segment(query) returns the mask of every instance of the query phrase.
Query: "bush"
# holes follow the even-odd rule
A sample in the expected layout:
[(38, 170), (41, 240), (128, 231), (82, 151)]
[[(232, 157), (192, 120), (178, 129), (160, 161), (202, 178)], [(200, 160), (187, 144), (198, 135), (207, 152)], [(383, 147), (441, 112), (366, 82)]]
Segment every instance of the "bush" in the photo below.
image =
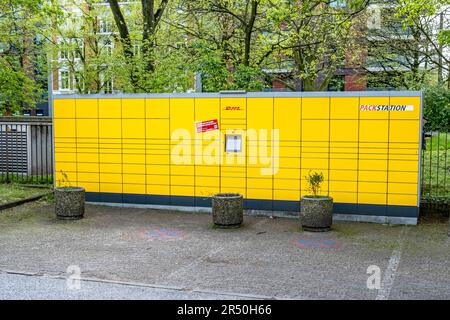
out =
[(428, 87), (424, 92), (424, 98), (425, 102), (424, 109), (424, 118), (426, 119), (425, 130), (428, 131), (437, 131), (448, 130), (450, 127), (450, 90), (444, 87), (440, 86)]

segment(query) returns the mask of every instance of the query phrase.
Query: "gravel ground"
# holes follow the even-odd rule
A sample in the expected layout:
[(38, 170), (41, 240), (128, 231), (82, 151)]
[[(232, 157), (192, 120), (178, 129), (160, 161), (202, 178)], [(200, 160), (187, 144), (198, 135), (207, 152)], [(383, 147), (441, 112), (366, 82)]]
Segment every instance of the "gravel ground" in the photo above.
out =
[[(212, 228), (210, 215), (146, 209), (137, 209), (87, 205), (85, 218), (77, 221), (60, 221), (55, 218), (53, 205), (39, 202), (0, 212), (0, 298), (118, 299), (215, 299), (270, 298), (293, 299), (450, 299), (450, 279), (447, 274), (450, 258), (450, 244), (445, 223), (414, 226), (393, 226), (365, 223), (335, 222), (333, 231), (326, 233), (311, 233), (302, 231), (297, 220), (281, 218), (274, 219), (245, 216), (243, 228), (227, 230)], [(81, 291), (75, 293), (62, 287), (70, 275), (67, 268), (79, 269), (81, 278), (97, 281), (82, 281)], [(367, 287), (369, 265), (380, 271), (380, 285), (371, 289)]]

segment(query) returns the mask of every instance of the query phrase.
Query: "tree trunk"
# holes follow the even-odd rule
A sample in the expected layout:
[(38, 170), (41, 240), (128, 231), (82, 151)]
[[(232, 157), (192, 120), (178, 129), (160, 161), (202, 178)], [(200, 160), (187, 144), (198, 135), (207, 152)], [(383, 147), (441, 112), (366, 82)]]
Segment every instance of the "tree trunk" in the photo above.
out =
[(244, 52), (244, 57), (243, 62), (244, 66), (249, 66), (250, 55), (251, 41), (251, 36), (253, 31), (254, 25), (256, 19), (258, 4), (258, 0), (252, 0), (251, 5), (251, 12), (249, 21), (246, 25), (244, 31), (245, 35)]

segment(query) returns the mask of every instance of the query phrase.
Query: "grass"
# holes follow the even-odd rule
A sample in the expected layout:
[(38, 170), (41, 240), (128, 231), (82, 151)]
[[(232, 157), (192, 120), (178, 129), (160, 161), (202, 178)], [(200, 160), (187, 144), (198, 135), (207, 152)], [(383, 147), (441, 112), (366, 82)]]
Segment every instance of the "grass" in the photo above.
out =
[(3, 172), (1, 173), (0, 174), (0, 183), (11, 183), (22, 184), (45, 185), (51, 185), (53, 181), (53, 177), (51, 174), (47, 175), (30, 175), (14, 173), (9, 173), (7, 174)]
[(430, 139), (427, 139), (426, 151), (425, 149), (422, 160), (422, 180), (421, 184), (422, 190), (422, 195), (426, 197), (446, 197), (450, 198), (450, 134), (445, 133), (434, 134)]
[(36, 195), (44, 193), (47, 189), (37, 188), (31, 188), (19, 185), (20, 184), (11, 183), (13, 184), (0, 184), (0, 204), (3, 204), (27, 198)]

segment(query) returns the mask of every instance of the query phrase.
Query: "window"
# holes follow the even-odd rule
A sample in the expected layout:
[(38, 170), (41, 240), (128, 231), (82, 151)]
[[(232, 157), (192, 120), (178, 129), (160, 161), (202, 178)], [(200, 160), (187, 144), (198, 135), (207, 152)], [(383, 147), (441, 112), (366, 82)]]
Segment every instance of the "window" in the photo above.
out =
[(101, 18), (99, 22), (99, 32), (102, 33), (108, 33), (112, 32), (112, 26), (111, 22), (105, 19), (106, 18)]
[(106, 39), (105, 41), (104, 39), (103, 47), (102, 49), (105, 54), (109, 56), (113, 55), (112, 54), (112, 51), (113, 45), (111, 40), (110, 39)]
[(225, 135), (225, 151), (228, 152), (242, 152), (242, 136), (240, 135)]
[(60, 55), (60, 59), (63, 60), (68, 60), (69, 58), (69, 50), (67, 48), (63, 48), (62, 50), (61, 48)]
[(70, 75), (69, 71), (63, 70), (64, 71), (60, 71), (60, 89), (63, 90), (69, 90), (70, 88)]

